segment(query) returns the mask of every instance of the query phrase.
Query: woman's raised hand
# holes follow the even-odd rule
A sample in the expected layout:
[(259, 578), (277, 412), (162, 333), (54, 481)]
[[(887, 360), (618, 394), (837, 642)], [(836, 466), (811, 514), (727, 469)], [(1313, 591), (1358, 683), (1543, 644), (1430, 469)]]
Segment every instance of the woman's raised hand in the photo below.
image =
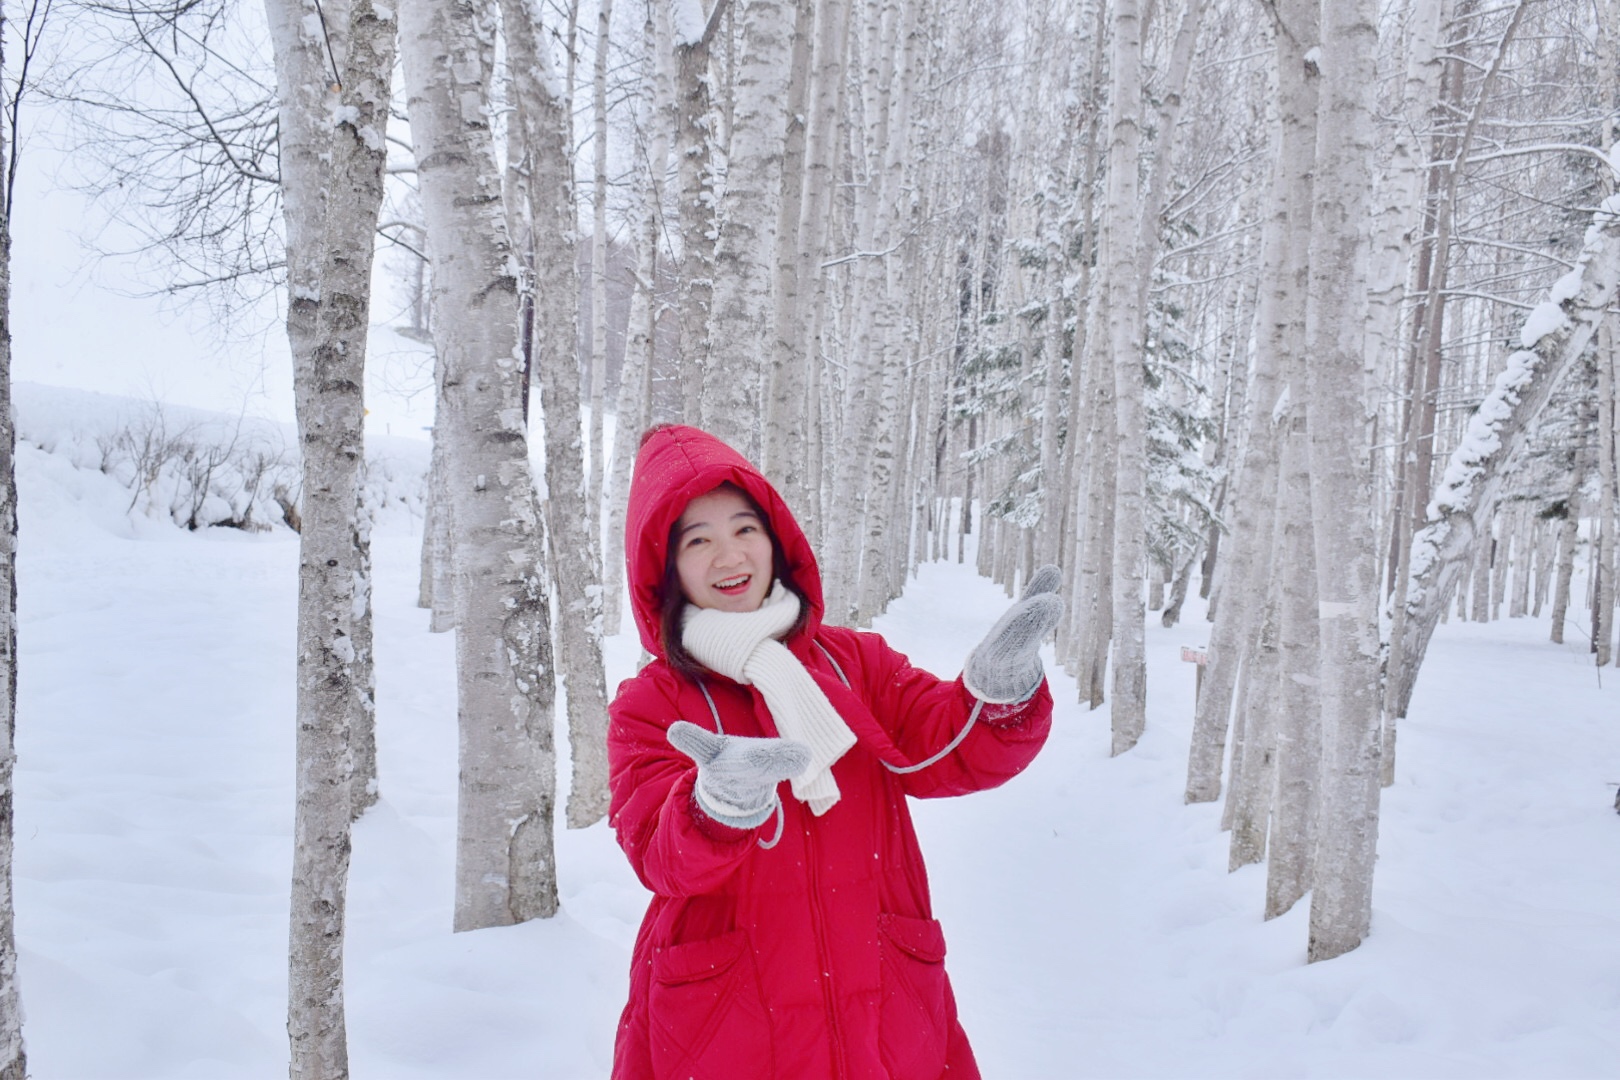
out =
[(1021, 597), (994, 625), (985, 638), (971, 653), (964, 667), (963, 679), (969, 691), (987, 704), (1021, 703), (1035, 693), (1044, 678), (1044, 669), (1038, 654), (1041, 643), (1059, 624), (1065, 604), (1055, 592), (1062, 580), (1058, 566), (1046, 565), (1032, 575)]
[(698, 764), (698, 774), (695, 788), (698, 804), (713, 820), (738, 829), (751, 829), (763, 823), (778, 805), (777, 785), (802, 773), (811, 760), (810, 748), (787, 739), (734, 736), (714, 733), (687, 721), (677, 721), (666, 732), (669, 743)]

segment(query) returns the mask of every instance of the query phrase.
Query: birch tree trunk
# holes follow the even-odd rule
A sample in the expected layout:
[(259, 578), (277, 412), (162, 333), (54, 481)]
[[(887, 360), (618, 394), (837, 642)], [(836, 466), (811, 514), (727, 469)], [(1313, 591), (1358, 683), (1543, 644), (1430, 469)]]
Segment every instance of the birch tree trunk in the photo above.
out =
[[(347, 1077), (347, 1056), (342, 989), (342, 921), (351, 815), (347, 743), (353, 693), (350, 627), (356, 559), (351, 535), (357, 492), (339, 447), (356, 417), (343, 416), (344, 393), (321, 399), (315, 369), (322, 263), (322, 230), (331, 132), (321, 121), (338, 103), (322, 66), (326, 56), (301, 26), (301, 5), (268, 3), (266, 12), (277, 62), (281, 169), (289, 287), (287, 328), (294, 359), (295, 388), (302, 439), (315, 435), (315, 444), (303, 447), (304, 480), (300, 535), (294, 867), (289, 932), (288, 1026), (291, 1076)], [(331, 402), (339, 406), (330, 419), (335, 430), (308, 431), (317, 421), (310, 407)], [(348, 13), (346, 6), (333, 14), (343, 45)]]
[(517, 286), (489, 123), (488, 82), (493, 46), (493, 10), (487, 5), (458, 6), (448, 0), (408, 0), (399, 11), (408, 103), (434, 279), (435, 342), (443, 374), (442, 410), (434, 434), (447, 440), (446, 483), (455, 524), (458, 700), (460, 760), (454, 929), (460, 931), (552, 915), (557, 905), (552, 825), (555, 779), (551, 728), (554, 690), (545, 587), (538, 563), (538, 522), (527, 450), (517, 329)]
[(1419, 232), (1423, 216), (1422, 192), (1425, 174), (1422, 137), (1438, 99), (1442, 65), (1438, 50), (1440, 30), (1444, 23), (1449, 0), (1412, 0), (1407, 9), (1405, 59), (1406, 63), (1398, 116), (1388, 125), (1389, 159), (1378, 178), (1369, 287), (1368, 363), (1384, 366), (1399, 348), (1400, 307), (1406, 292), (1414, 236)]
[[(429, 630), (434, 633), (443, 633), (455, 628), (454, 594), (455, 590), (451, 551), (453, 530), (452, 511), (446, 486), (445, 442), (435, 435), (430, 458), (428, 508), (424, 523), (423, 587), (425, 603), (420, 604), (430, 609)], [(443, 412), (443, 390), (436, 385), (435, 393), (436, 411)], [(443, 380), (436, 374), (436, 384)]]
[(1319, 599), (1324, 779), (1308, 956), (1313, 961), (1329, 959), (1355, 948), (1368, 934), (1379, 809), (1380, 651), (1377, 615), (1378, 590), (1364, 378), (1368, 238), (1365, 228), (1372, 181), (1377, 10), (1372, 0), (1324, 0), (1320, 38), (1334, 44), (1322, 57), (1316, 181), (1314, 185), (1307, 324), (1309, 365), (1307, 373), (1312, 505), (1335, 508), (1318, 519), (1315, 537)]
[(681, 255), (680, 272), (680, 353), (683, 388), (683, 414), (688, 423), (702, 422), (702, 392), (709, 351), (709, 327), (714, 285), (717, 226), (714, 166), (714, 124), (709, 75), (710, 46), (730, 0), (715, 0), (702, 26), (680, 24), (674, 27), (676, 65), (677, 155), (679, 170)]
[[(17, 494), (15, 470), (16, 441), (11, 398), (10, 270), (11, 238), (9, 226), (10, 184), (0, 184), (0, 604), (0, 681), (0, 769), (0, 1080), (26, 1080), (27, 1064), (23, 1035), (14, 923), (13, 861), (14, 851), (14, 785), (17, 678)], [(13, 160), (7, 153), (6, 125), (0, 125), (0, 162)], [(5, 17), (0, 11), (0, 43), (5, 40)]]
[(1278, 613), (1280, 678), (1277, 700), (1276, 784), (1267, 867), (1266, 919), (1285, 913), (1312, 888), (1316, 851), (1322, 746), (1320, 704), (1316, 691), (1320, 660), (1318, 642), (1318, 607), (1310, 478), (1310, 460), (1304, 399), (1305, 359), (1302, 350), (1288, 359), (1290, 408), (1280, 437), (1278, 510), (1280, 546), (1276, 557), (1281, 596)]
[(772, 335), (772, 280), (774, 273), (788, 118), (786, 100), (790, 84), (795, 16), (794, 4), (780, 0), (747, 0), (740, 9), (741, 55), (736, 74), (734, 108), (715, 268), (709, 351), (703, 375), (703, 426), (753, 460), (759, 460), (760, 444), (762, 362)]
[(1226, 811), (1230, 832), (1228, 872), (1264, 860), (1276, 773), (1276, 746), (1280, 692), (1281, 666), (1279, 635), (1280, 580), (1273, 574), (1260, 614), (1258, 637), (1245, 656), (1239, 720), (1242, 734), (1241, 752), (1234, 746)]
[[(1115, 375), (1108, 351), (1100, 347), (1090, 350), (1091, 379), (1093, 403), (1088, 456), (1084, 475), (1086, 501), (1083, 533), (1080, 539), (1077, 579), (1076, 675), (1081, 700), (1095, 709), (1103, 704), (1109, 646), (1113, 636), (1114, 612), (1113, 596), (1115, 515), (1109, 512), (1115, 502), (1116, 471), (1114, 463), (1119, 445), (1115, 436), (1117, 414), (1114, 405)], [(1092, 303), (1098, 325), (1095, 335), (1088, 330), (1087, 340), (1101, 341), (1101, 305)]]
[(1529, 591), (1534, 549), (1533, 540), (1535, 519), (1529, 503), (1520, 506), (1514, 538), (1511, 592), (1509, 598), (1509, 617), (1516, 618), (1527, 615), (1529, 608)]
[(1145, 726), (1146, 688), (1144, 571), (1146, 550), (1145, 540), (1146, 449), (1142, 295), (1139, 264), (1140, 241), (1137, 160), (1140, 151), (1142, 103), (1142, 19), (1138, 0), (1117, 0), (1113, 10), (1107, 198), (1109, 275), (1106, 288), (1108, 335), (1115, 377), (1116, 459), (1113, 542), (1113, 673), (1111, 715), (1111, 751), (1115, 756), (1134, 747)]
[[(386, 163), (385, 138), (396, 37), (392, 13), (358, 0), (340, 11), (333, 61), (344, 72), (340, 100), (328, 132), (311, 136), (326, 144), (324, 167), (316, 179), (324, 188), (324, 220), (315, 261), (316, 307), (312, 350), (295, 378), (303, 469), (298, 621), (297, 780), (289, 959), (289, 1031), (292, 1077), (346, 1077), (348, 1069), (343, 1003), (343, 928), (351, 823), (356, 807), (352, 740), (370, 716), (367, 532), (362, 504), (363, 392), (375, 232)], [(309, 33), (293, 10), (270, 11), (275, 27)], [(277, 49), (292, 62), (308, 43), (284, 35)], [(301, 92), (289, 86), (283, 105), (295, 107)], [(317, 235), (308, 220), (298, 230), (308, 240)]]
[(764, 467), (800, 520), (820, 517), (808, 482), (807, 433), (810, 418), (807, 371), (810, 364), (819, 362), (819, 356), (809, 352), (801, 335), (803, 320), (800, 306), (813, 299), (820, 272), (814, 264), (820, 248), (811, 251), (802, 243), (809, 151), (811, 61), (818, 6), (809, 0), (796, 0), (787, 87), (786, 131), (776, 223), (766, 399), (764, 405), (761, 455)]
[[(353, 542), (356, 550), (355, 600), (351, 634), (355, 652), (353, 675), (356, 696), (349, 740), (352, 765), (350, 821), (357, 820), (365, 810), (376, 803), (380, 793), (376, 746), (375, 711), (376, 692), (372, 608), (372, 566), (370, 542), (374, 519), (366, 494), (366, 462), (362, 455), (356, 481), (358, 491)], [(362, 358), (368, 329), (363, 323), (360, 330)], [(370, 212), (371, 230), (375, 230), (378, 213), (375, 208)], [(368, 276), (374, 252), (367, 252)], [(369, 276), (365, 290), (369, 317)], [(378, 180), (379, 208), (382, 185), (380, 171)], [(394, 27), (393, 18), (386, 20), (391, 34)], [(389, 53), (395, 52), (391, 35)]]
[(650, 422), (652, 377), (657, 354), (657, 329), (661, 314), (657, 292), (659, 274), (665, 182), (672, 125), (666, 122), (674, 112), (673, 56), (667, 3), (648, 0), (643, 27), (644, 49), (652, 64), (651, 76), (643, 80), (639, 90), (646, 124), (646, 169), (639, 171), (639, 235), (637, 257), (637, 279), (631, 307), (630, 325), (616, 414), (609, 520), (604, 543), (603, 574), (604, 636), (617, 636), (621, 625), (624, 584), (624, 527), (630, 478), (638, 439)]
[(828, 407), (823, 369), (823, 329), (829, 281), (822, 268), (838, 181), (838, 157), (843, 125), (842, 106), (850, 32), (850, 3), (846, 0), (821, 0), (815, 6), (815, 44), (812, 58), (813, 74), (805, 148), (805, 176), (797, 235), (796, 265), (798, 282), (807, 283), (810, 293), (799, 302), (800, 317), (792, 332), (805, 365), (807, 418), (804, 445), (803, 491), (810, 518), (806, 531), (814, 545), (826, 544), (828, 515), (824, 507), (827, 448), (840, 434), (831, 428), (840, 419), (837, 410)]
[(602, 656), (602, 596), (598, 552), (582, 453), (580, 394), (576, 359), (578, 287), (574, 257), (577, 235), (566, 102), (559, 96), (555, 67), (540, 35), (539, 5), (521, 0), (501, 0), (519, 124), (529, 164), (528, 198), (535, 253), (534, 364), (544, 418), (548, 499), (542, 508), (557, 599), (556, 649), (565, 683), (572, 767), (567, 814), (568, 827), (583, 828), (602, 818), (607, 810), (606, 695)]
[(1550, 619), (1550, 641), (1562, 645), (1570, 597), (1575, 552), (1577, 544), (1579, 524), (1579, 480), (1582, 472), (1577, 468), (1571, 494), (1566, 502), (1565, 515), (1559, 526), (1555, 581)]
[[(594, 559), (601, 546), (602, 498), (607, 464), (604, 457), (604, 425), (608, 322), (607, 301), (607, 237), (608, 135), (607, 86), (613, 0), (598, 0), (598, 24), (595, 45), (592, 91), (593, 138), (592, 233), (591, 252), (591, 299), (590, 416), (587, 460), (589, 481), (583, 508), (587, 521), (588, 549)], [(562, 162), (572, 161), (571, 145), (564, 140)], [(570, 825), (574, 827), (575, 796), (570, 794)], [(574, 213), (571, 182), (566, 189), (569, 195), (568, 214)], [(599, 566), (587, 580), (592, 583), (601, 582)], [(568, 676), (578, 670), (564, 657)], [(568, 694), (571, 718), (574, 695), (571, 687)], [(569, 227), (566, 235), (572, 240), (577, 231)], [(600, 613), (601, 597), (595, 597), (595, 607)], [(570, 322), (577, 329), (577, 313)], [(605, 739), (605, 713), (601, 728)], [(559, 419), (572, 414), (554, 413)], [(548, 257), (562, 257), (561, 250)], [(565, 643), (570, 631), (563, 630)], [(571, 248), (568, 263), (573, 265)], [(568, 577), (560, 574), (559, 583)]]
[[(1308, 248), (1315, 150), (1317, 93), (1314, 79), (1307, 78), (1303, 56), (1314, 33), (1314, 20), (1297, 3), (1291, 7), (1293, 24), (1305, 19), (1304, 31), (1286, 23), (1276, 28), (1277, 146), (1271, 197), (1261, 239), (1261, 267), (1251, 382), (1246, 397), (1250, 413), (1229, 501), (1231, 525), (1220, 579), (1204, 682), (1196, 704), (1184, 801), (1188, 803), (1212, 801), (1220, 795), (1222, 762), (1239, 675), (1258, 632), (1261, 585), (1270, 578), (1278, 484), (1276, 411), (1281, 365), (1291, 346), (1290, 328), (1304, 303), (1304, 264), (1299, 255)], [(1227, 439), (1237, 442), (1245, 418), (1237, 416)]]
[(1615, 597), (1616, 467), (1615, 457), (1616, 443), (1614, 385), (1615, 348), (1610, 329), (1614, 320), (1612, 315), (1601, 324), (1595, 359), (1597, 371), (1597, 439), (1599, 495), (1597, 509), (1598, 531), (1594, 538), (1595, 554), (1594, 569), (1596, 576), (1593, 589), (1595, 608), (1593, 643), (1594, 661), (1599, 668), (1610, 664), (1614, 622)]

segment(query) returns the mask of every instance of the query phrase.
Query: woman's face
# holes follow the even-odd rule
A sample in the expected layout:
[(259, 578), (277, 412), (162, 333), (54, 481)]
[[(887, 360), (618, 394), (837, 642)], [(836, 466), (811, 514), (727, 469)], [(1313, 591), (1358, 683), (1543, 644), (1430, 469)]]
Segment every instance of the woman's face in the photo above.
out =
[(698, 607), (733, 612), (757, 611), (768, 594), (773, 580), (773, 552), (770, 538), (760, 516), (737, 490), (723, 486), (690, 501), (675, 528), (676, 570), (686, 600)]

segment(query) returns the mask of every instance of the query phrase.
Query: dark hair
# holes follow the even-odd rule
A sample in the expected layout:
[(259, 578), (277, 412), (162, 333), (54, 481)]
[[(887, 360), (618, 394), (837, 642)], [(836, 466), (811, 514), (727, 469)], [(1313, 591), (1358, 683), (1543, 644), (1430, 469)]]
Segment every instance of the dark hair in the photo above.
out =
[[(680, 521), (678, 516), (670, 529), (663, 575), (659, 590), (660, 637), (665, 660), (676, 672), (696, 680), (707, 670), (685, 650), (682, 640), (682, 618), (688, 602), (679, 579), (676, 542)], [(735, 484), (726, 481), (713, 490), (728, 489), (740, 495), (758, 517), (772, 546), (774, 577), (801, 600), (799, 614), (784, 636), (790, 638), (800, 632), (808, 622), (810, 611), (809, 599), (793, 579), (783, 547), (767, 515), (751, 495)]]

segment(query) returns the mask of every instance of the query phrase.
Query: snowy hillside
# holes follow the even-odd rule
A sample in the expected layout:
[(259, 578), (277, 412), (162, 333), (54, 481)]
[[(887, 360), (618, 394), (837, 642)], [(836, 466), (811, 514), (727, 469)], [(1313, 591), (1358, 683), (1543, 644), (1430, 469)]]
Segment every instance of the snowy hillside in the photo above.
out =
[[(1148, 628), (1151, 679), (1147, 736), (1130, 754), (1109, 759), (1107, 712), (1085, 712), (1069, 679), (1053, 674), (1059, 712), (1051, 745), (1026, 775), (994, 793), (915, 807), (963, 1017), (987, 1077), (1612, 1077), (1620, 1054), (1620, 820), (1611, 807), (1620, 771), (1620, 687), (1591, 669), (1583, 640), (1550, 646), (1544, 620), (1441, 627), (1401, 738), (1400, 779), (1385, 795), (1373, 937), (1347, 957), (1306, 967), (1304, 910), (1263, 922), (1263, 868), (1229, 874), (1218, 805), (1181, 805), (1194, 679), (1177, 648), (1205, 640), (1201, 611), (1191, 610), (1180, 629)], [(101, 472), (94, 434), (118, 409), (23, 386), (19, 398), (21, 533), (16, 898), (29, 1060), (37, 1077), (284, 1077), (285, 951), (293, 776), (293, 637), (297, 537), (286, 528), (182, 530), (160, 496), (134, 507), (123, 476)], [(349, 917), (348, 1016), (354, 1076), (384, 1078), (606, 1077), (632, 937), (646, 899), (604, 825), (557, 835), (564, 912), (551, 922), (450, 934), (456, 758), (452, 645), (415, 606), (419, 522), (409, 493), (426, 462), (426, 444), (403, 442), (384, 456), (401, 464), (375, 538), (380, 801), (356, 827)], [(1006, 603), (1001, 591), (957, 564), (928, 564), (877, 627), (919, 664), (948, 676)], [(629, 633), (609, 643), (610, 682), (632, 671), (636, 646)]]

